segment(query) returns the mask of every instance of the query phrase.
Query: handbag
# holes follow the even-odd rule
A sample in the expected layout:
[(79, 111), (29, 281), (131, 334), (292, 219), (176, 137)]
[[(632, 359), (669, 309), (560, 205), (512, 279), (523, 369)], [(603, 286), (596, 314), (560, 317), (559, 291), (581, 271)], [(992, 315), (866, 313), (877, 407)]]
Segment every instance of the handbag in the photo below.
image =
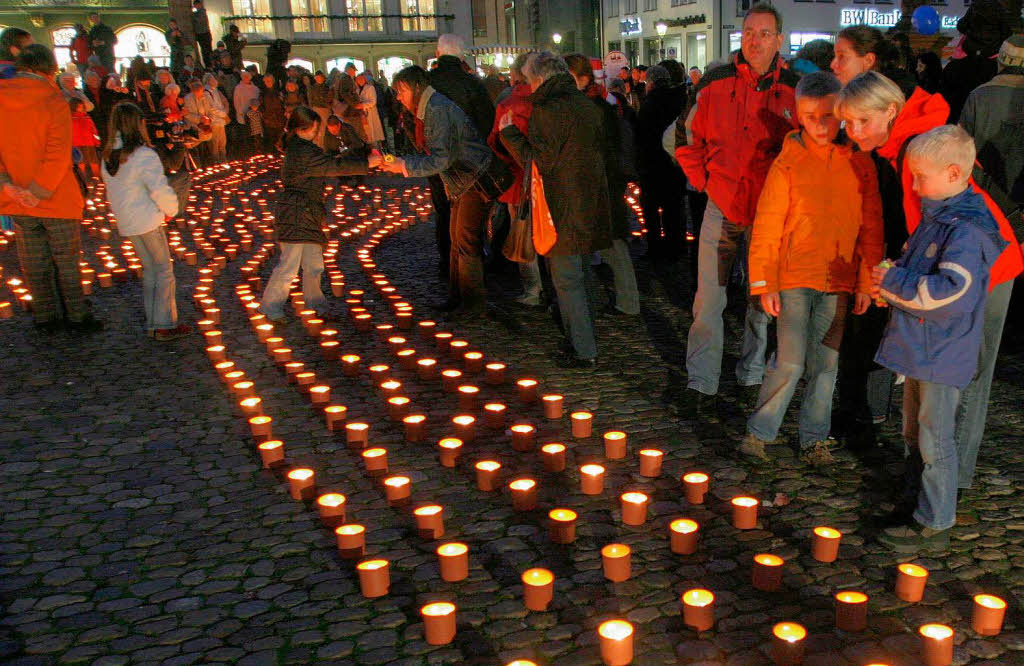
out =
[(503, 246), (502, 253), (508, 260), (518, 263), (532, 263), (537, 256), (533, 241), (532, 223), (529, 217), (523, 217), (517, 214), (511, 221), (508, 235)]
[(532, 229), (533, 243), (537, 253), (544, 256), (553, 248), (557, 241), (557, 232), (546, 199), (542, 178), (535, 163), (531, 163), (530, 188), (531, 225)]

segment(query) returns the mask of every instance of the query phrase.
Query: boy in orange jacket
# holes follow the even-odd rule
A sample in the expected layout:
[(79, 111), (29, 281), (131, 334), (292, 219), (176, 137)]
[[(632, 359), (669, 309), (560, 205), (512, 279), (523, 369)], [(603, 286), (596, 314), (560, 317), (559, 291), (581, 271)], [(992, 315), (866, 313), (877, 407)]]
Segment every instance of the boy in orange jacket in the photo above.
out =
[(771, 167), (757, 207), (748, 259), (751, 296), (759, 296), (762, 308), (777, 319), (778, 346), (760, 390), (756, 409), (747, 421), (747, 434), (738, 449), (743, 454), (767, 460), (766, 445), (774, 442), (799, 380), (806, 376), (806, 385), (799, 418), (799, 439), (801, 460), (818, 467), (834, 462), (829, 443), (832, 397), (837, 375), (838, 351), (852, 292), (854, 314), (862, 314), (870, 304), (871, 268), (882, 259), (883, 228), (876, 170), (870, 156), (836, 141), (841, 124), (833, 109), (841, 84), (830, 72), (816, 72), (803, 77), (796, 88), (797, 116), (802, 129), (788, 134), (780, 154)]

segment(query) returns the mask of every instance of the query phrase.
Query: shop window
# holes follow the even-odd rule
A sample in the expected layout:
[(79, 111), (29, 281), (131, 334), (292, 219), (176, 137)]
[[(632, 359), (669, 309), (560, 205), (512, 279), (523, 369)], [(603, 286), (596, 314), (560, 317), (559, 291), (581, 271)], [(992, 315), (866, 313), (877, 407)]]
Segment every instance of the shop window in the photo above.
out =
[(330, 19), (326, 17), (329, 13), (328, 0), (290, 0), (291, 12), (293, 16), (293, 29), (295, 33), (330, 33)]
[(382, 0), (346, 0), (347, 13), (350, 17), (348, 21), (348, 28), (350, 32), (383, 32)]
[(619, 0), (606, 0), (606, 15), (610, 17), (615, 17), (619, 15)]
[(336, 68), (343, 73), (345, 67), (350, 63), (355, 65), (357, 72), (365, 71), (365, 62), (360, 59), (351, 57), (340, 56), (327, 60), (325, 64), (327, 73)]
[(435, 5), (434, 0), (401, 0), (401, 8), (403, 16), (402, 23), (402, 31), (413, 32), (430, 32), (437, 30), (436, 19), (431, 16), (435, 11)]
[[(270, 0), (232, 0), (232, 13), (237, 16), (250, 17), (271, 16)], [(238, 26), (241, 33), (250, 33), (271, 36), (274, 32), (271, 19), (265, 18), (243, 18), (231, 20)]]

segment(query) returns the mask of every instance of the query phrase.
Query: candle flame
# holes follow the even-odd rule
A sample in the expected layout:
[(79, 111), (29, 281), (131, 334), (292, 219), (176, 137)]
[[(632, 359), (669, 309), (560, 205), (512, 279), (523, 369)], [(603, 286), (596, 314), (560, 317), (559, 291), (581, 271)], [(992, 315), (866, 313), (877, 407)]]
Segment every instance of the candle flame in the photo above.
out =
[(443, 511), (443, 507), (436, 505), (430, 505), (426, 506), (420, 507), (414, 510), (414, 514), (418, 516), (432, 516), (440, 513)]
[(928, 576), (928, 570), (920, 566), (908, 563), (904, 563), (899, 565), (898, 569), (902, 574), (915, 577), (923, 577)]
[(566, 450), (566, 446), (561, 443), (550, 443), (545, 445), (541, 448), (542, 452), (549, 454), (556, 454), (564, 452)]
[(392, 405), (398, 406), (407, 405), (410, 401), (409, 397), (400, 396), (396, 396), (388, 399), (388, 403)]
[(404, 418), (403, 422), (407, 424), (418, 424), (423, 422), (427, 419), (425, 415), (411, 415)]
[(661, 450), (653, 449), (643, 449), (639, 451), (640, 455), (648, 457), (659, 457), (663, 456), (663, 452)]
[(698, 523), (689, 519), (682, 518), (674, 520), (670, 523), (670, 528), (675, 532), (686, 534), (694, 532), (699, 529)]
[(410, 478), (403, 476), (397, 476), (393, 477), (390, 477), (384, 481), (384, 484), (391, 487), (400, 487), (406, 485), (410, 483)]
[(462, 440), (455, 438), (445, 438), (439, 441), (439, 447), (449, 449), (455, 449), (460, 448), (463, 444)]
[(442, 545), (438, 547), (437, 552), (439, 555), (448, 557), (455, 556), (459, 556), (468, 553), (468, 546), (463, 543), (455, 542)]
[(604, 439), (609, 440), (616, 440), (625, 439), (627, 435), (623, 432), (619, 431), (611, 431), (604, 434)]
[(314, 473), (313, 469), (303, 468), (292, 470), (287, 475), (289, 479), (303, 481), (313, 477)]
[(919, 632), (922, 636), (936, 640), (944, 640), (952, 637), (954, 633), (953, 629), (945, 625), (939, 624), (926, 624), (920, 627)]
[(784, 564), (784, 560), (776, 555), (768, 554), (758, 554), (754, 556), (754, 561), (759, 564), (765, 566), (780, 566)]
[(756, 499), (751, 497), (737, 497), (732, 500), (732, 504), (736, 506), (749, 507), (753, 507), (757, 506), (760, 502)]
[(343, 494), (335, 493), (327, 493), (319, 497), (317, 501), (319, 505), (327, 507), (336, 507), (345, 503), (346, 499)]
[(389, 563), (387, 560), (380, 559), (378, 560), (369, 560), (361, 562), (357, 565), (357, 569), (372, 571), (387, 567)]
[(283, 446), (283, 441), (277, 440), (269, 440), (259, 444), (258, 447), (261, 450), (267, 451), (279, 448)]
[(700, 472), (692, 472), (687, 474), (683, 478), (684, 482), (698, 484), (706, 482), (710, 479), (707, 474)]
[(489, 472), (495, 471), (501, 467), (500, 463), (495, 461), (481, 461), (475, 464), (476, 469)]
[(588, 420), (592, 418), (592, 414), (588, 412), (574, 412), (569, 416), (574, 420)]
[(374, 458), (386, 455), (387, 454), (387, 450), (383, 448), (371, 448), (363, 451), (362, 456), (365, 458)]
[(799, 624), (786, 622), (776, 624), (773, 628), (773, 634), (777, 637), (791, 643), (803, 640), (807, 634), (806, 629)]
[(468, 415), (461, 415), (453, 418), (452, 421), (456, 424), (462, 426), (469, 426), (475, 422), (475, 417)]
[(839, 531), (829, 527), (816, 527), (813, 531), (816, 536), (827, 539), (839, 539), (842, 535)]
[(621, 620), (609, 620), (601, 624), (598, 629), (598, 632), (601, 637), (613, 640), (622, 640), (632, 635), (634, 630), (632, 625), (629, 622)]
[(423, 615), (430, 616), (444, 616), (455, 612), (456, 606), (449, 602), (435, 602), (422, 607), (421, 611)]
[(509, 486), (512, 490), (524, 491), (532, 489), (536, 486), (536, 481), (529, 479), (520, 479), (510, 483)]
[(563, 399), (563, 395), (552, 394), (548, 395), (542, 396), (542, 400), (546, 401), (553, 402), (561, 401)]
[(492, 412), (500, 412), (506, 410), (506, 405), (499, 403), (489, 403), (484, 406), (484, 410)]
[(527, 424), (518, 424), (514, 425), (510, 428), (513, 432), (522, 434), (534, 432), (535, 428), (531, 425)]
[(690, 606), (702, 607), (707, 606), (713, 603), (714, 599), (713, 593), (705, 589), (691, 589), (682, 596), (683, 603)]
[(359, 534), (365, 532), (365, 527), (357, 524), (349, 524), (343, 525), (335, 529), (335, 533), (339, 535), (349, 536)]
[(987, 594), (976, 594), (973, 598), (976, 603), (987, 608), (996, 609), (1005, 609), (1007, 606), (1006, 602), (1002, 599), (996, 596)]
[(623, 544), (611, 544), (602, 548), (602, 556), (613, 558), (623, 557), (629, 555), (631, 551), (629, 547)]
[(603, 466), (595, 464), (589, 464), (583, 465), (580, 469), (581, 473), (595, 476), (603, 474), (605, 472), (605, 468)]
[(525, 571), (522, 575), (522, 582), (527, 585), (540, 586), (547, 585), (553, 582), (554, 576), (552, 572), (548, 570), (540, 568), (535, 568)]
[(621, 495), (621, 498), (623, 501), (637, 504), (641, 504), (649, 500), (646, 494), (638, 492), (628, 492)]
[(531, 379), (521, 379), (516, 382), (518, 386), (526, 388), (532, 387), (537, 385), (538, 381)]
[(578, 515), (575, 511), (567, 509), (555, 509), (549, 512), (550, 519), (561, 522), (570, 522), (576, 520)]

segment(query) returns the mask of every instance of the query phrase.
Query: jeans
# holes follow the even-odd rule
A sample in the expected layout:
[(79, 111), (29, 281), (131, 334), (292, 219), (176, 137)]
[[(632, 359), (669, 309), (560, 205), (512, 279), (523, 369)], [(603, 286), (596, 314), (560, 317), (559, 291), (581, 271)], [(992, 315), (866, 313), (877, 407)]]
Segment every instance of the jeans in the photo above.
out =
[(558, 303), (558, 307), (565, 333), (572, 344), (577, 357), (583, 359), (594, 359), (597, 355), (597, 349), (593, 326), (593, 315), (591, 301), (588, 292), (589, 255), (564, 255), (562, 256), (551, 256), (547, 258)]
[(301, 267), (302, 271), (302, 292), (306, 308), (316, 310), (319, 315), (327, 311), (326, 299), (321, 289), (321, 278), (324, 268), (322, 246), (314, 243), (292, 243), (280, 242), (280, 259), (269, 279), (262, 296), (260, 311), (269, 318), (276, 319), (284, 316), (284, 304), (288, 298), (292, 282)]
[(907, 377), (904, 386), (903, 409), (903, 435), (909, 454), (907, 470), (909, 488), (917, 488), (917, 506), (912, 517), (919, 523), (936, 530), (948, 529), (956, 523), (956, 512), (958, 487), (958, 460), (955, 436), (955, 418), (960, 392), (956, 387), (917, 380)]
[(143, 271), (143, 296), (147, 331), (174, 328), (177, 324), (176, 293), (176, 282), (165, 231), (162, 226), (147, 233), (128, 237), (142, 263)]
[[(750, 230), (725, 219), (721, 211), (713, 202), (709, 200), (700, 232), (699, 245), (697, 290), (693, 308), (694, 320), (688, 335), (687, 358), (688, 388), (710, 395), (716, 394), (718, 390), (724, 342), (724, 327), (723, 314), (726, 305), (729, 276), (736, 260), (746, 261), (740, 250), (741, 237), (749, 237)], [(750, 386), (760, 384), (764, 373), (768, 317), (757, 304), (748, 303), (745, 317), (741, 358), (735, 370), (739, 385)]]
[(972, 485), (976, 462), (984, 432), (987, 415), (992, 378), (1012, 292), (1013, 281), (1009, 280), (995, 287), (988, 295), (985, 306), (982, 343), (979, 354), (978, 368), (970, 384), (963, 390), (957, 411), (956, 442), (959, 459), (959, 488), (968, 488)]
[(831, 406), (838, 365), (839, 349), (848, 301), (848, 295), (822, 292), (807, 288), (781, 290), (781, 307), (777, 325), (778, 348), (772, 359), (761, 387), (756, 410), (747, 421), (747, 431), (763, 441), (775, 440), (800, 378), (805, 377), (806, 383), (799, 418), (799, 440), (801, 448), (806, 448), (815, 442), (828, 439), (831, 423)]
[(449, 295), (451, 300), (459, 302), (465, 310), (484, 310), (486, 303), (486, 291), (484, 281), (482, 236), (490, 205), (474, 186), (451, 202), (450, 225), (450, 234), (451, 244), (449, 258)]
[(607, 262), (613, 273), (615, 293), (615, 308), (628, 315), (637, 315), (640, 311), (639, 296), (635, 273), (627, 242), (623, 239), (614, 239), (611, 249), (601, 251), (602, 258)]

